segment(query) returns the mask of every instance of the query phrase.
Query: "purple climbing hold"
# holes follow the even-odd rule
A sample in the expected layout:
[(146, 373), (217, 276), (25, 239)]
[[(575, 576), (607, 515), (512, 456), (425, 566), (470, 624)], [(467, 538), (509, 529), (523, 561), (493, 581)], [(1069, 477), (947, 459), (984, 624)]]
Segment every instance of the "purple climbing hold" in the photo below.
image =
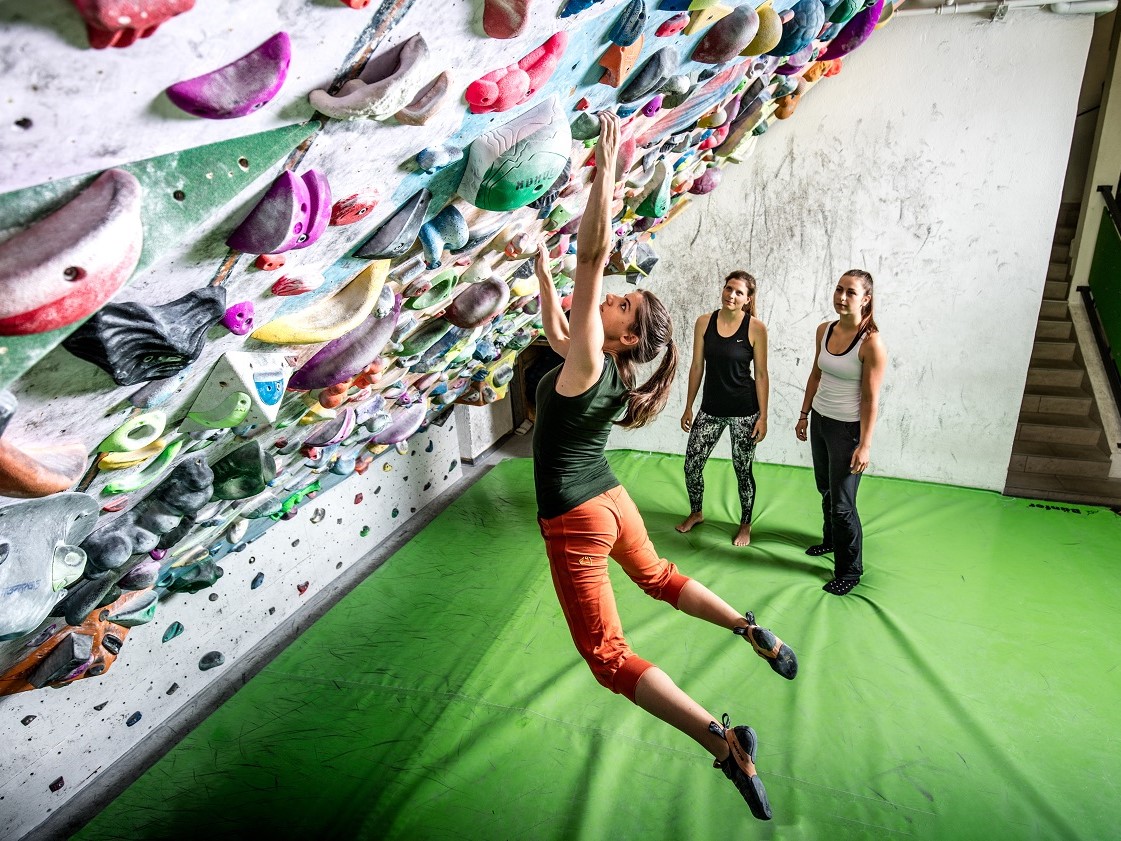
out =
[(876, 0), (871, 6), (857, 13), (847, 22), (842, 30), (828, 45), (823, 53), (819, 56), (819, 60), (826, 61), (840, 58), (850, 53), (866, 41), (876, 27), (884, 8), (885, 0)]
[(329, 223), (331, 202), (329, 186), (325, 177), (312, 170), (299, 177), (287, 170), (281, 174), (254, 208), (226, 240), (228, 247), (247, 253), (275, 254), (312, 245)]
[(254, 330), (254, 305), (252, 301), (242, 301), (227, 308), (221, 322), (230, 332), (236, 335), (246, 335)]
[(281, 31), (249, 53), (223, 67), (206, 74), (176, 83), (166, 89), (168, 98), (181, 109), (196, 116), (211, 119), (227, 119), (241, 117), (261, 108), (275, 97), (285, 81), (291, 58), (291, 47), (288, 35)]
[(643, 114), (648, 117), (654, 117), (661, 108), (664, 98), (664, 94), (657, 94), (648, 102), (643, 106), (642, 111)]

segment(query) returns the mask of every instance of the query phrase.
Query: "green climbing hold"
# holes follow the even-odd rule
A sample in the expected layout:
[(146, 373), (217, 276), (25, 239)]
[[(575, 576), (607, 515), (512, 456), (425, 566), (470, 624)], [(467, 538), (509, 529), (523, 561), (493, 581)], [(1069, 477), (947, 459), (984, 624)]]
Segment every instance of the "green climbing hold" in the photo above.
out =
[(166, 643), (183, 633), (184, 629), (183, 624), (174, 620), (164, 633), (161, 642)]

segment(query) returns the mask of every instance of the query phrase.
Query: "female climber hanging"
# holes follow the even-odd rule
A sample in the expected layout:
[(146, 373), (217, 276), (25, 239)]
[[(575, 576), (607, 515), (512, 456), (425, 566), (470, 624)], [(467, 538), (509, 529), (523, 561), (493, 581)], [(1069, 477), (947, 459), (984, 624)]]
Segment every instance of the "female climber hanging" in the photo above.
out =
[[(677, 362), (670, 315), (657, 297), (643, 289), (599, 299), (612, 236), (611, 213), (619, 138), (618, 116), (603, 112), (595, 156), (596, 172), (577, 236), (577, 262), (569, 317), (566, 321), (549, 270), (547, 247), (538, 248), (536, 267), (541, 289), (542, 318), (547, 341), (565, 361), (542, 378), (538, 387), (533, 446), (538, 517), (558, 598), (577, 648), (600, 683), (696, 740), (716, 758), (714, 764), (734, 783), (757, 819), (772, 817), (766, 793), (755, 769), (756, 735), (750, 726), (731, 727), (727, 714), (720, 724), (655, 665), (633, 654), (624, 637), (608, 575), (607, 557), (612, 557), (644, 592), (684, 612), (742, 635), (776, 672), (790, 680), (798, 668), (794, 652), (771, 632), (755, 624), (752, 613), (743, 616), (701, 584), (686, 577), (655, 551), (637, 508), (614, 475), (604, 453), (612, 424), (634, 429), (648, 423), (665, 405)], [(652, 360), (663, 354), (655, 373), (638, 386), (634, 367)]]

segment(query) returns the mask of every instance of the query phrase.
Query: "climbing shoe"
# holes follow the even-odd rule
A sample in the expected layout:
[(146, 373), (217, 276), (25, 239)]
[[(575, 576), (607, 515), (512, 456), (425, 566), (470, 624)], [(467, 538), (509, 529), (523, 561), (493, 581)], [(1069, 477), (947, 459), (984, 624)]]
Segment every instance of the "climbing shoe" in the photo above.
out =
[(760, 820), (770, 820), (772, 816), (771, 809), (764, 786), (757, 774), (755, 763), (757, 740), (755, 732), (750, 726), (742, 726), (730, 727), (729, 715), (723, 714), (721, 725), (714, 721), (709, 724), (709, 731), (726, 740), (730, 750), (729, 756), (722, 761), (714, 761), (714, 767), (719, 768), (735, 786), (748, 805), (754, 817)]
[(788, 680), (794, 679), (798, 669), (797, 660), (793, 650), (771, 631), (756, 624), (754, 614), (750, 610), (744, 615), (748, 623), (747, 627), (733, 629), (734, 633), (744, 637), (751, 645), (757, 654), (768, 662), (772, 670)]

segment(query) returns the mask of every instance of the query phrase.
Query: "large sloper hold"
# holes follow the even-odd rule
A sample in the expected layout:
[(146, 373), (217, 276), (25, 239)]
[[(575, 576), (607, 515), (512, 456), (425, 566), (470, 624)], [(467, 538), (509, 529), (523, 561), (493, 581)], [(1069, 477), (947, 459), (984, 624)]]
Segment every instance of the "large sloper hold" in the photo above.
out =
[(392, 286), (384, 285), (373, 312), (354, 330), (328, 343), (306, 362), (289, 380), (288, 388), (294, 390), (309, 390), (328, 387), (354, 378), (373, 362), (384, 349), (392, 334), (400, 315), (402, 304), (401, 296), (394, 294)]
[(123, 286), (139, 263), (143, 234), (141, 219), (142, 191), (136, 177), (122, 169), (106, 170), (72, 201), (0, 244), (0, 336), (38, 334), (64, 327), (92, 314)]
[(425, 187), (412, 196), (374, 231), (359, 247), (354, 253), (355, 257), (371, 259), (390, 259), (401, 256), (411, 248), (416, 239), (433, 196)]
[(429, 66), (430, 52), (425, 39), (418, 33), (400, 44), (368, 60), (358, 78), (345, 82), (335, 96), (324, 90), (313, 90), (309, 96), (309, 103), (320, 112), (330, 117), (344, 119), (370, 118), (376, 120), (388, 120), (411, 102), (431, 78)]
[(63, 347), (79, 358), (92, 363), (106, 371), (119, 386), (126, 386), (172, 376), (195, 361), (202, 351), (209, 328), (221, 320), (225, 313), (226, 293), (223, 287), (207, 286), (164, 305), (150, 306), (133, 302), (106, 305), (63, 341)]
[(694, 49), (691, 57), (693, 61), (709, 64), (718, 64), (732, 60), (750, 44), (759, 30), (759, 16), (751, 5), (745, 4), (736, 8), (728, 15), (715, 23), (705, 34)]
[(814, 40), (825, 22), (825, 10), (820, 0), (798, 0), (791, 9), (793, 17), (783, 25), (782, 37), (777, 45), (769, 51), (773, 56), (789, 56), (799, 52)]
[(81, 577), (87, 557), (78, 545), (93, 531), (98, 515), (98, 503), (91, 497), (82, 493), (59, 493), (47, 498), (20, 503), (0, 509), (0, 593), (3, 599), (0, 614), (0, 641), (19, 638), (35, 630), (65, 593), (65, 588)]
[(525, 206), (545, 193), (568, 164), (572, 141), (569, 125), (558, 98), (552, 96), (514, 119), (479, 136), (471, 144), (465, 169), (458, 188), (459, 195), (475, 206), (485, 210), (506, 211)]
[(285, 81), (291, 59), (291, 45), (287, 33), (279, 32), (247, 54), (218, 69), (194, 78), (175, 83), (166, 89), (167, 97), (181, 109), (193, 115), (209, 119), (228, 119), (244, 116), (262, 107), (274, 98)]
[(18, 405), (14, 396), (4, 389), (0, 394), (0, 496), (23, 498), (37, 498), (66, 491), (80, 479), (85, 470), (86, 446), (77, 439), (57, 439), (45, 445), (28, 446), (15, 443), (5, 433)]
[(95, 49), (128, 47), (140, 39), (150, 37), (159, 26), (174, 16), (190, 10), (195, 6), (195, 0), (71, 0), (85, 23), (90, 46)]
[(261, 493), (276, 476), (276, 464), (273, 456), (263, 450), (259, 441), (254, 439), (243, 444), (214, 462), (212, 468), (214, 476), (213, 485), (213, 498), (224, 500), (238, 500), (247, 499)]
[(768, 53), (777, 46), (782, 37), (783, 27), (779, 13), (775, 11), (770, 3), (757, 9), (759, 24), (756, 34), (743, 50), (741, 54), (748, 57), (760, 56)]
[(647, 60), (640, 70), (630, 77), (626, 84), (620, 91), (618, 97), (620, 102), (625, 104), (634, 102), (656, 92), (676, 71), (679, 61), (678, 53), (673, 47), (667, 46), (659, 49)]
[(241, 252), (263, 254), (275, 254), (308, 247), (318, 239), (329, 223), (331, 210), (331, 193), (326, 177), (312, 169), (300, 176), (287, 170), (280, 175), (258, 203), (226, 240), (227, 246)]
[(406, 407), (396, 409), (391, 414), (391, 421), (385, 428), (372, 436), (369, 443), (383, 445), (392, 445), (406, 440), (418, 429), (425, 419), (429, 406), (428, 397), (424, 398)]
[(507, 39), (516, 37), (524, 31), (528, 17), (528, 12), (531, 0), (484, 0), (484, 7), (482, 24), (484, 32), (491, 38), (500, 39)]
[(479, 327), (504, 310), (510, 299), (510, 288), (506, 282), (496, 277), (491, 277), (470, 285), (454, 298), (442, 316), (456, 327), (471, 328)]
[[(188, 432), (206, 428), (226, 428), (244, 423), (262, 425), (271, 424), (276, 420), (285, 388), (293, 370), (281, 352), (254, 353), (241, 351), (229, 351), (218, 359), (195, 398), (187, 418), (181, 426), (181, 431)], [(232, 412), (236, 413), (236, 421), (221, 421)]]
[(625, 46), (613, 43), (609, 46), (600, 59), (598, 65), (604, 68), (599, 83), (618, 88), (625, 78), (629, 76), (641, 54), (644, 43), (644, 36), (640, 33), (637, 39), (629, 45)]
[(863, 44), (875, 29), (885, 7), (885, 0), (876, 0), (871, 5), (858, 12), (847, 22), (842, 30), (828, 45), (823, 53), (819, 56), (819, 60), (826, 61), (840, 58), (848, 54)]
[(277, 318), (254, 331), (250, 337), (272, 344), (307, 344), (331, 341), (358, 327), (373, 310), (385, 281), (389, 265), (389, 260), (376, 260), (363, 269), (345, 285), (330, 295), (293, 314)]
[[(214, 218), (235, 199), (242, 196), (262, 176), (319, 128), (319, 122), (310, 121), (121, 165), (119, 169), (134, 176), (144, 192), (140, 214), (143, 226), (143, 243), (132, 280), (160, 261), (168, 251), (179, 248), (202, 224)], [(59, 205), (59, 197), (75, 195), (87, 186), (92, 176), (84, 175), (43, 184), (0, 195), (0, 215), (12, 228), (28, 225)], [(58, 344), (77, 326), (73, 324), (45, 333), (0, 338), (0, 389), (14, 381)], [(66, 261), (59, 269), (77, 265)], [(8, 300), (0, 290), (0, 301)]]
[(508, 110), (529, 100), (544, 86), (553, 73), (567, 46), (567, 32), (561, 31), (556, 33), (513, 65), (491, 71), (473, 82), (467, 87), (464, 96), (472, 112), (477, 114)]

